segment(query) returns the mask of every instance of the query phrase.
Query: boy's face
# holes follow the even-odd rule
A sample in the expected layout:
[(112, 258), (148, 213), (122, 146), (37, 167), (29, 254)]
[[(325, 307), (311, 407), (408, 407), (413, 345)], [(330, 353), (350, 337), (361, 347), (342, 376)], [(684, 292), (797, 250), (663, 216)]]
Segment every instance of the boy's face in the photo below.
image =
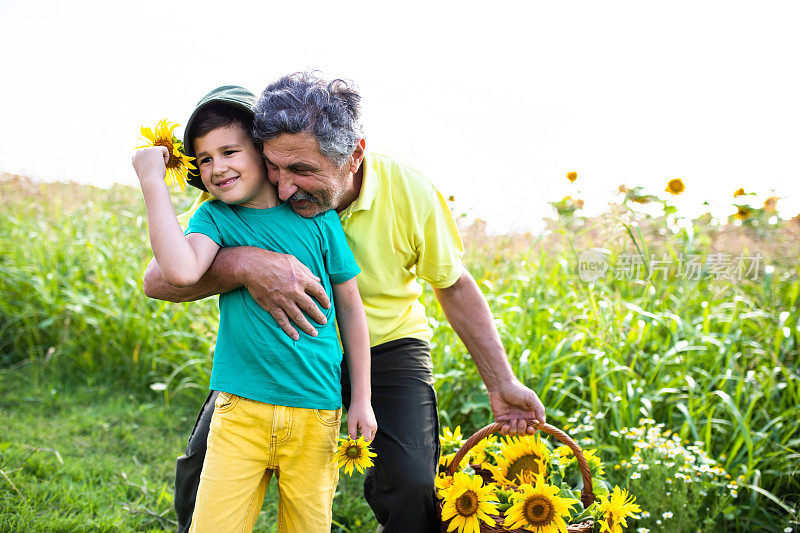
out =
[(277, 194), (274, 187), (267, 179), (266, 167), (260, 153), (250, 138), (237, 123), (227, 127), (216, 128), (207, 134), (194, 140), (194, 146), (196, 154), (196, 163), (203, 183), (210, 194), (226, 203), (255, 208), (268, 208), (278, 205)]

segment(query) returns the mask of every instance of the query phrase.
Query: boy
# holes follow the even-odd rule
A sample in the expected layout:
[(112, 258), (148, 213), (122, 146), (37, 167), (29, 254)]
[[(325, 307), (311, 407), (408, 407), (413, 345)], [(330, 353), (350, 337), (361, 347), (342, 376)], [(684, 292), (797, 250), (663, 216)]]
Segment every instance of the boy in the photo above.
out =
[(294, 213), (287, 204), (281, 204), (268, 178), (260, 150), (251, 138), (254, 95), (239, 87), (222, 86), (202, 98), (186, 125), (186, 152), (195, 157), (199, 175), (188, 181), (215, 197), (195, 211), (184, 237), (173, 210), (164, 178), (169, 152), (158, 146), (137, 151), (132, 158), (146, 203), (152, 250), (166, 282), (178, 286), (192, 285), (204, 274), (221, 246), (256, 246), (296, 256), (321, 279), (335, 306), (322, 310), (328, 320), (313, 337), (301, 332), (299, 339), (288, 338), (243, 287), (220, 296), (220, 322), (210, 387), (221, 392), (216, 401), (191, 531), (232, 531), (251, 530), (259, 513), (267, 485), (273, 472), (277, 473), (279, 494), (278, 531), (311, 533), (331, 530), (331, 504), (339, 474), (332, 462), (341, 414), (340, 370), (341, 350), (334, 326), (334, 309), (353, 382), (353, 398), (348, 414), (348, 433), (355, 438), (358, 429), (368, 442), (378, 428), (370, 405), (369, 346), (366, 320), (355, 279), (359, 269), (347, 245), (337, 214), (331, 210), (308, 220)]

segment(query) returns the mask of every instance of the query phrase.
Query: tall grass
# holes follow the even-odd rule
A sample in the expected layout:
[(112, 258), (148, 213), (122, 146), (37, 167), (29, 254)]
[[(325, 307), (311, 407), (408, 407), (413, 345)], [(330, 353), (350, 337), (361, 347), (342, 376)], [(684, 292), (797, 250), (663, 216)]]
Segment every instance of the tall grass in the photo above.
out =
[[(690, 441), (697, 441), (734, 476), (745, 475), (747, 488), (730, 513), (730, 530), (769, 530), (777, 516), (787, 517), (797, 505), (800, 483), (797, 464), (800, 447), (800, 400), (798, 304), (800, 285), (797, 274), (798, 230), (794, 222), (720, 227), (703, 218), (680, 230), (666, 217), (646, 217), (624, 209), (593, 220), (563, 219), (542, 235), (488, 236), (478, 224), (466, 229), (467, 265), (488, 299), (514, 371), (545, 403), (550, 421), (565, 428), (574, 412), (601, 414), (593, 434), (599, 448), (610, 457), (628, 452), (607, 444), (609, 432), (635, 426), (642, 417), (654, 418)], [(6, 176), (0, 183), (2, 198), (0, 253), (0, 365), (9, 366), (33, 359), (43, 360), (87, 381), (111, 381), (134, 388), (164, 390), (165, 399), (207, 387), (217, 314), (215, 299), (189, 304), (169, 304), (150, 300), (141, 293), (141, 276), (149, 256), (142, 205), (136, 190), (120, 186), (105, 189), (63, 184), (39, 184)], [(477, 371), (447, 323), (430, 290), (423, 296), (435, 334), (432, 345), (442, 423), (471, 431), (488, 423), (491, 413)], [(607, 248), (610, 264), (618, 264), (625, 254), (678, 258), (697, 253), (706, 267), (701, 280), (642, 275), (637, 279), (616, 279), (612, 272), (588, 284), (576, 274), (580, 252), (591, 247)], [(708, 273), (709, 253), (761, 253), (773, 272), (760, 271), (758, 279), (718, 280)], [(178, 210), (192, 198), (180, 197)]]

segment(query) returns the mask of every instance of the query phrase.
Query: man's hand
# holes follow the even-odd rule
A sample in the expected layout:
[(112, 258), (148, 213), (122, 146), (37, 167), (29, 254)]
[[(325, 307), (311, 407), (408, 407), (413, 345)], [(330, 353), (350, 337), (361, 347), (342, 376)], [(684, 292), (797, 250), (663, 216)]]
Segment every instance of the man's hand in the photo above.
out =
[(151, 261), (145, 274), (144, 291), (151, 298), (176, 302), (192, 301), (233, 290), (244, 285), (256, 301), (272, 315), (285, 333), (296, 340), (300, 337), (292, 324), (313, 337), (318, 333), (302, 312), (306, 312), (310, 318), (320, 324), (326, 324), (326, 319), (315, 303), (315, 298), (323, 308), (330, 308), (330, 301), (317, 277), (293, 256), (277, 253), (254, 247), (242, 247), (221, 248), (210, 267), (198, 283), (190, 287), (177, 288), (165, 283), (157, 262)]
[(489, 392), (490, 405), (496, 421), (505, 423), (499, 431), (503, 434), (532, 434), (537, 430), (527, 427), (526, 419), (535, 419), (542, 423), (546, 422), (544, 406), (534, 391), (523, 385), (515, 379), (501, 383), (495, 390)]
[(294, 256), (258, 249), (260, 253), (248, 254), (248, 263), (241, 266), (244, 276), (244, 285), (259, 305), (270, 313), (282, 330), (294, 340), (299, 340), (299, 335), (294, 325), (311, 336), (317, 336), (317, 331), (302, 312), (304, 312), (314, 321), (319, 324), (325, 324), (327, 320), (314, 301), (318, 301), (323, 308), (330, 308), (330, 301), (318, 278), (307, 267), (297, 260)]

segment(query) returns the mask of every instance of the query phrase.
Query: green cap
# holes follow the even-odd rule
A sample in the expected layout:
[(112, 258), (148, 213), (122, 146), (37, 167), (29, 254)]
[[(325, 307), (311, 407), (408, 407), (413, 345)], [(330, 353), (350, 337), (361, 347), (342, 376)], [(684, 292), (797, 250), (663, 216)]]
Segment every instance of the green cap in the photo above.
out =
[[(256, 102), (256, 96), (245, 88), (239, 86), (229, 85), (225, 85), (217, 88), (211, 91), (200, 100), (186, 123), (184, 134), (184, 150), (187, 155), (191, 157), (195, 157), (191, 133), (194, 122), (200, 110), (212, 103), (224, 103), (248, 112), (254, 114), (253, 108)], [(195, 175), (191, 171), (188, 175), (187, 182), (191, 185), (204, 191), (207, 190), (200, 179), (199, 170)]]

